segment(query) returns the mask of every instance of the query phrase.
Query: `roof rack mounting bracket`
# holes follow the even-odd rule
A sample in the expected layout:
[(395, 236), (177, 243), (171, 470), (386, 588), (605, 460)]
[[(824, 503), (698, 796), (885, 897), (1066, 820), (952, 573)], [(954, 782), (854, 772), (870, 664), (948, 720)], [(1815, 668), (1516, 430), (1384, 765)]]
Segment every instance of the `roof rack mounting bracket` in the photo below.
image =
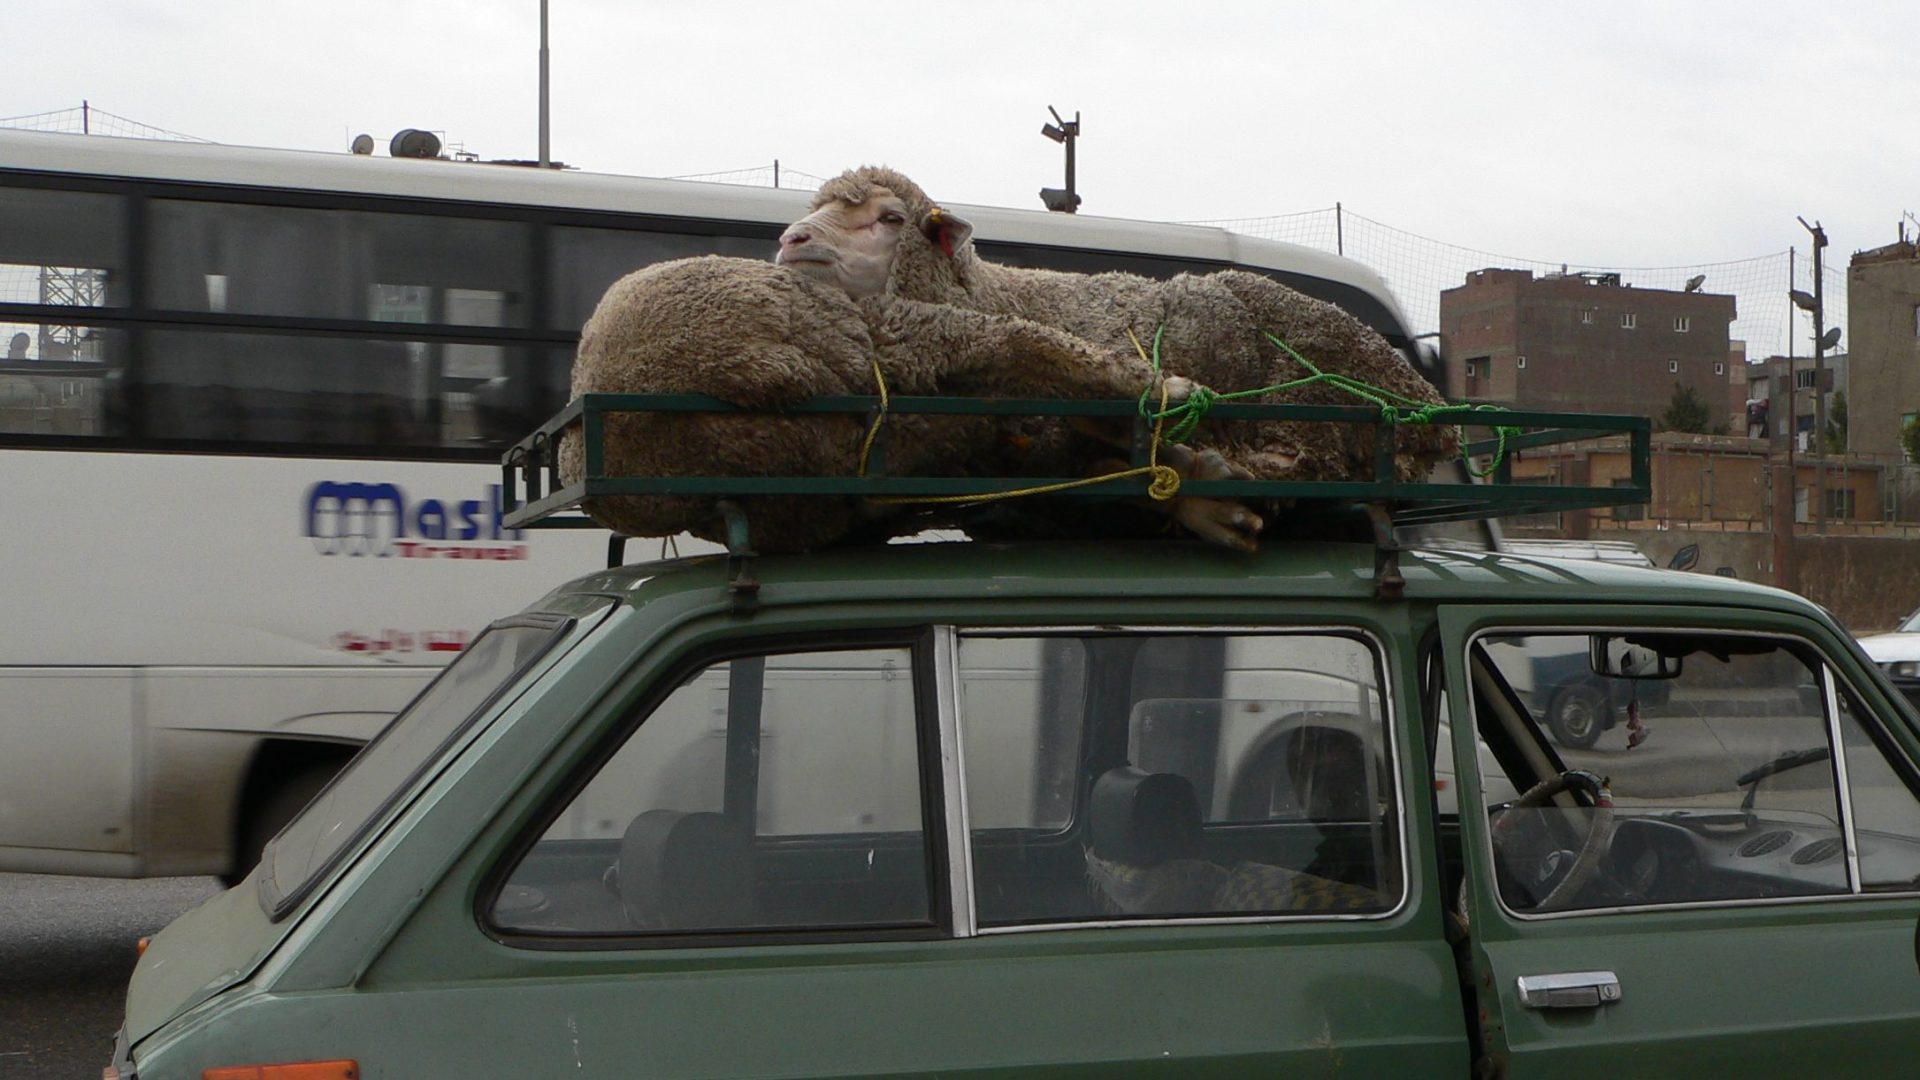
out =
[(1401, 573), (1398, 561), (1400, 550), (1391, 513), (1385, 503), (1365, 503), (1365, 508), (1373, 530), (1375, 551), (1375, 597), (1380, 600), (1395, 601), (1404, 598), (1405, 580)]
[(615, 569), (625, 564), (625, 550), (628, 536), (617, 532), (611, 532), (608, 538), (607, 557), (607, 569)]
[(732, 598), (732, 608), (736, 615), (748, 615), (755, 611), (760, 584), (754, 572), (757, 554), (751, 547), (749, 524), (745, 511), (738, 503), (730, 499), (721, 499), (716, 504), (724, 522), (728, 555), (729, 592)]

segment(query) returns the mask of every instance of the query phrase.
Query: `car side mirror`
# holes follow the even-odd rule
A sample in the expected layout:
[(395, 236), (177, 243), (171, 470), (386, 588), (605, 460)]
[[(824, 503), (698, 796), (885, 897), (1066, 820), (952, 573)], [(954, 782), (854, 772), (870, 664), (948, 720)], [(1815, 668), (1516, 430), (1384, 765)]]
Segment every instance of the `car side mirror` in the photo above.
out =
[(1626, 637), (1618, 635), (1596, 634), (1590, 637), (1590, 667), (1595, 674), (1616, 678), (1633, 679), (1670, 679), (1678, 677), (1681, 672), (1681, 659), (1677, 656), (1665, 655), (1650, 647), (1630, 642)]

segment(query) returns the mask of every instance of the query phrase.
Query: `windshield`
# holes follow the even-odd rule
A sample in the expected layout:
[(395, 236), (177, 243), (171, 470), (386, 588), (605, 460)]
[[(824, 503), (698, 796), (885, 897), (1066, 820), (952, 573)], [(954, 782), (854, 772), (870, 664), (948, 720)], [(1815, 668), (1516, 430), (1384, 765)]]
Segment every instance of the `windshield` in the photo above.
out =
[(1920, 632), (1920, 610), (1916, 610), (1900, 623), (1896, 632), (1907, 633)]
[(554, 643), (572, 621), (564, 618), (530, 616), (495, 624), (481, 635), (367, 746), (327, 788), (269, 844), (262, 858), (261, 893), (275, 919), (285, 916), (329, 866), (494, 698)]

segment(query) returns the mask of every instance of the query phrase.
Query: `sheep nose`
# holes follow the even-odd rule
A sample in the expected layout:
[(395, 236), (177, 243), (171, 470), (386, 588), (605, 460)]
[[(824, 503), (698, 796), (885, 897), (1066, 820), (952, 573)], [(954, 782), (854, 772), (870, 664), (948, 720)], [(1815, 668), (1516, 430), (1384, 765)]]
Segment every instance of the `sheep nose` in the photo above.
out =
[(811, 231), (799, 225), (795, 225), (788, 228), (781, 236), (779, 242), (782, 248), (796, 247), (812, 240)]

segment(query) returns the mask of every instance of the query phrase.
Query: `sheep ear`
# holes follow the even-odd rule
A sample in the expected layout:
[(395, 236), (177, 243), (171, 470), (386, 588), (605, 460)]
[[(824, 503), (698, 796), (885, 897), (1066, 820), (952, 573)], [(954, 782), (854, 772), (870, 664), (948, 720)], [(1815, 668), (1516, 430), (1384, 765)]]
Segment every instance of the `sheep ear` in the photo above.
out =
[(930, 241), (951, 258), (972, 235), (972, 226), (968, 221), (940, 207), (933, 207), (923, 220), (922, 230)]

